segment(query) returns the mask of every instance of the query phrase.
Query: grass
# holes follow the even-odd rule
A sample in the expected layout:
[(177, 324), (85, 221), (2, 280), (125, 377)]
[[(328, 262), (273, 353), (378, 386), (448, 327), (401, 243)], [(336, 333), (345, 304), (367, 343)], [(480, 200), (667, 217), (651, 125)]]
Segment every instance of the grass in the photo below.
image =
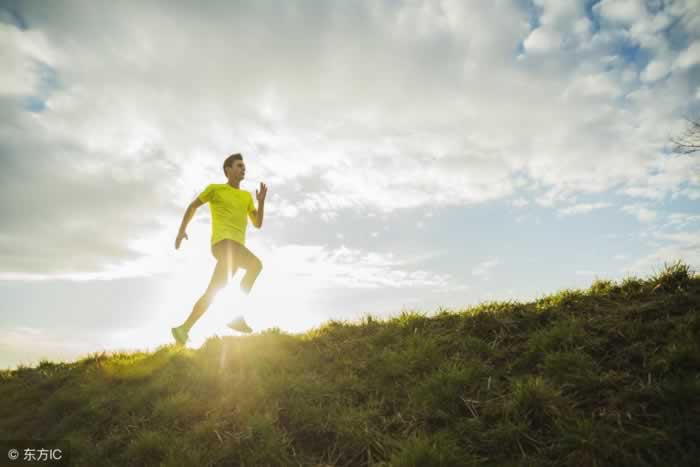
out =
[(627, 278), (619, 283), (597, 280), (586, 290), (563, 290), (530, 303), (490, 302), (461, 310), (442, 310), (433, 316), (408, 311), (384, 321), (368, 315), (357, 323), (333, 321), (302, 335), (290, 335), (275, 329), (240, 338), (211, 338), (198, 350), (164, 346), (151, 353), (95, 353), (73, 363), (40, 362), (37, 366), (0, 371), (0, 439), (68, 439), (75, 466), (143, 466), (615, 466), (698, 465), (700, 439), (700, 278), (679, 261), (647, 279)]

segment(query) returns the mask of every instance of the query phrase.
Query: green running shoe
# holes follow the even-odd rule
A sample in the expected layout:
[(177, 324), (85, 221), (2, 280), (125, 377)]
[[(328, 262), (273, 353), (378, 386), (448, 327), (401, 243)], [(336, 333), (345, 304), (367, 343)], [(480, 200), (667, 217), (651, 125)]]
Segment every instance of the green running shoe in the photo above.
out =
[(171, 328), (171, 332), (178, 346), (184, 346), (186, 343), (188, 339), (188, 333), (180, 326), (181, 327), (177, 327)]
[(233, 330), (243, 333), (252, 333), (253, 330), (247, 324), (242, 316), (239, 316), (229, 323), (227, 326)]

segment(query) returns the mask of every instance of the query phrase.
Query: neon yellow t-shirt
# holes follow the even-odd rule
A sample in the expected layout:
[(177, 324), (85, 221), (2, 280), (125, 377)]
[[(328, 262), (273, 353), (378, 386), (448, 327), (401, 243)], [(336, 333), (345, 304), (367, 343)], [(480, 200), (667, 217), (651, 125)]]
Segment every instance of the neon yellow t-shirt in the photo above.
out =
[(212, 234), (211, 241), (212, 245), (223, 239), (230, 239), (244, 245), (248, 218), (249, 213), (255, 210), (252, 196), (250, 192), (234, 188), (225, 182), (224, 184), (211, 184), (197, 197), (204, 203), (209, 202), (212, 219)]

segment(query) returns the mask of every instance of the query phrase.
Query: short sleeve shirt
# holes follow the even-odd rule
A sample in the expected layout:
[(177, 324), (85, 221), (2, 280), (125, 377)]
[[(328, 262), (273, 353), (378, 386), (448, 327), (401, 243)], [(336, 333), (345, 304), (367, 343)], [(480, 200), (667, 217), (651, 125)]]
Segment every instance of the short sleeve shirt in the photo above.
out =
[(198, 195), (199, 200), (205, 203), (209, 203), (212, 219), (212, 234), (211, 241), (212, 245), (223, 239), (230, 239), (244, 245), (249, 213), (255, 210), (253, 198), (250, 192), (234, 188), (228, 184), (209, 184), (204, 191)]

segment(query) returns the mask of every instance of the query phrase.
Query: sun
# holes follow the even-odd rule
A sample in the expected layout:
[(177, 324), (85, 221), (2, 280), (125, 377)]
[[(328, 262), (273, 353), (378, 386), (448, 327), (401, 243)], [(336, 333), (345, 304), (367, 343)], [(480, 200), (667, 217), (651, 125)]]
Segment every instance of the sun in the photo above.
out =
[[(322, 319), (314, 305), (314, 291), (300, 279), (274, 267), (274, 258), (268, 258), (270, 265), (264, 267), (251, 292), (247, 296), (240, 288), (240, 282), (246, 271), (240, 269), (230, 278), (227, 284), (217, 295), (203, 316), (199, 319), (190, 332), (191, 345), (197, 347), (206, 341), (210, 336), (235, 334), (225, 326), (236, 316), (243, 315), (250, 326), (257, 332), (272, 328), (278, 328), (286, 332), (294, 333), (303, 332), (321, 323)], [(205, 291), (215, 267), (215, 259), (201, 255), (187, 257), (173, 273), (165, 290), (161, 291), (164, 306), (173, 310), (173, 314), (169, 315), (174, 326), (182, 323), (189, 315), (195, 303)]]
[[(290, 258), (280, 253), (278, 249), (254, 239), (246, 244), (263, 262), (263, 268), (249, 296), (240, 290), (240, 282), (246, 271), (240, 269), (230, 278), (225, 288), (219, 292), (207, 310), (191, 329), (189, 346), (198, 347), (211, 337), (235, 334), (225, 325), (236, 316), (243, 315), (250, 326), (257, 332), (272, 328), (278, 328), (284, 332), (297, 333), (305, 332), (327, 320), (327, 310), (322, 310), (319, 299), (321, 292), (307, 277), (298, 273), (298, 268), (290, 267)], [(181, 325), (189, 316), (196, 302), (206, 291), (217, 262), (209, 251), (209, 226), (202, 223), (191, 223), (188, 229), (189, 240), (184, 240), (179, 250), (174, 249), (174, 235), (165, 234), (135, 243), (144, 253), (148, 252), (149, 266), (159, 273), (145, 280), (154, 280), (154, 290), (144, 307), (145, 316), (137, 328), (126, 330), (115, 338), (120, 344), (152, 347), (169, 343), (172, 339), (169, 328)]]

